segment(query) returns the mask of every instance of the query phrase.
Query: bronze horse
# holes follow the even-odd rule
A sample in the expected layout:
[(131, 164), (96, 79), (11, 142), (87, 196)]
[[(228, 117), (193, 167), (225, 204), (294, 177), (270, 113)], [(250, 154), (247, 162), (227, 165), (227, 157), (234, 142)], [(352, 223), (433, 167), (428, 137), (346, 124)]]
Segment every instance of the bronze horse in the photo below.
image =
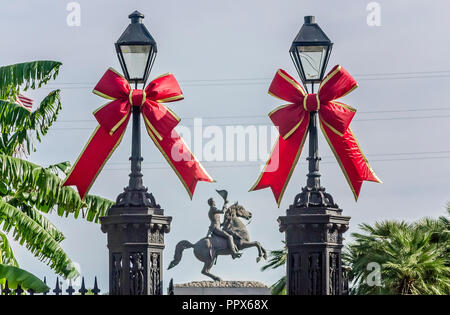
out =
[[(204, 263), (204, 266), (201, 272), (215, 281), (221, 281), (220, 278), (210, 273), (210, 271), (218, 255), (231, 255), (232, 251), (228, 247), (227, 239), (214, 235), (211, 236), (200, 239), (197, 243), (193, 244), (186, 240), (180, 241), (176, 246), (174, 257), (173, 261), (169, 265), (168, 269), (175, 267), (181, 261), (183, 249), (193, 248), (195, 257)], [(249, 235), (246, 227), (239, 218), (243, 218), (247, 220), (251, 220), (252, 214), (236, 202), (226, 210), (222, 224), (223, 230), (232, 235), (236, 246), (241, 250), (252, 247), (256, 247), (258, 250), (258, 256), (256, 259), (258, 263), (262, 257), (267, 260), (267, 254), (265, 250), (258, 241), (250, 241)]]

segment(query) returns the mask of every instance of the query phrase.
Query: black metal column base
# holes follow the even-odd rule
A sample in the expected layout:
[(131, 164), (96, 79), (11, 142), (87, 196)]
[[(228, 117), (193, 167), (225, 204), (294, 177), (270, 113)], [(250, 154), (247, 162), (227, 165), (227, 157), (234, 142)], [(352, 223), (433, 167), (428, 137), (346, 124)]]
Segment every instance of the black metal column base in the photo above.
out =
[(164, 242), (164, 234), (169, 233), (172, 217), (164, 216), (164, 211), (160, 208), (113, 206), (109, 211), (107, 216), (100, 218), (102, 231), (107, 234), (109, 254), (109, 295), (162, 295), (163, 256)]
[(122, 207), (143, 207), (156, 208), (160, 208), (160, 205), (156, 203), (155, 199), (152, 193), (148, 193), (148, 189), (144, 187), (137, 189), (130, 189), (129, 187), (125, 187), (123, 193), (119, 194), (116, 200), (116, 205)]
[(278, 217), (280, 232), (285, 232), (288, 255), (287, 260), (287, 294), (292, 295), (340, 295), (345, 294), (345, 279), (343, 278), (341, 252), (344, 232), (348, 229), (350, 217), (342, 216), (342, 209), (327, 207), (297, 207), (292, 204), (287, 211), (287, 215)]
[(325, 188), (323, 187), (318, 188), (314, 188), (306, 186), (302, 188), (302, 192), (296, 195), (294, 202), (294, 207), (320, 207), (339, 208), (339, 206), (335, 203), (333, 198), (330, 194), (325, 192)]

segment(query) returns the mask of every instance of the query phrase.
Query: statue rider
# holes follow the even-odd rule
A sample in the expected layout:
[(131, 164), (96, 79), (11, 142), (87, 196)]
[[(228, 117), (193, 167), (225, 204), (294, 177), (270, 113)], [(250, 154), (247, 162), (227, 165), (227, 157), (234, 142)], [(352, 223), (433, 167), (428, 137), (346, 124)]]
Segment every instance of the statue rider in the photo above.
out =
[(211, 222), (208, 232), (207, 237), (211, 234), (224, 238), (228, 241), (228, 246), (231, 250), (233, 259), (241, 257), (241, 255), (238, 251), (238, 249), (234, 242), (233, 237), (228, 233), (222, 230), (220, 220), (220, 214), (224, 214), (227, 208), (226, 206), (229, 201), (225, 200), (222, 210), (217, 209), (215, 202), (212, 197), (208, 199), (208, 204), (210, 207), (208, 214), (209, 218)]

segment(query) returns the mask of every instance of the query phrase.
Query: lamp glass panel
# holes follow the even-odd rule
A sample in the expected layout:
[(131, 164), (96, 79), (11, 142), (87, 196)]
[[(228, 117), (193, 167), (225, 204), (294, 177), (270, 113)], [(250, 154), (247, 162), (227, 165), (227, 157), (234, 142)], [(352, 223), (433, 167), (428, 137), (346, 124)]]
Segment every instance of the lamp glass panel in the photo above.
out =
[(324, 66), (326, 56), (327, 46), (298, 46), (297, 49), (304, 72), (305, 78), (307, 80), (320, 80), (321, 73)]
[(120, 47), (123, 57), (130, 79), (130, 80), (137, 79), (142, 79), (144, 78), (147, 62), (151, 48), (151, 45), (121, 45)]

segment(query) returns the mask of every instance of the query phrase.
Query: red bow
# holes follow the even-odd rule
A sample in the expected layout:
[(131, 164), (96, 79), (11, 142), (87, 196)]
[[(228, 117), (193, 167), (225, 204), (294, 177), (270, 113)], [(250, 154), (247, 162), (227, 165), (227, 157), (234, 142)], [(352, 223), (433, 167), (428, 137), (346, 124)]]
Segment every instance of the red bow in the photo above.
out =
[(280, 136), (263, 171), (250, 191), (271, 187), (279, 207), (284, 192), (299, 158), (307, 134), (310, 117), (309, 112), (318, 111), (319, 120), (322, 131), (334, 154), (357, 200), (363, 181), (370, 181), (381, 182), (372, 170), (360, 148), (349, 126), (356, 110), (348, 105), (334, 101), (353, 91), (358, 85), (352, 76), (341, 66), (335, 66), (321, 83), (317, 94), (307, 94), (300, 84), (296, 81), (283, 70), (278, 70), (269, 89), (269, 94), (291, 103), (277, 108), (269, 114), (270, 120), (278, 127)]
[(176, 101), (183, 99), (182, 92), (173, 74), (166, 74), (155, 79), (143, 90), (132, 90), (125, 78), (110, 67), (106, 72), (95, 87), (93, 93), (108, 99), (113, 100), (98, 109), (93, 113), (99, 124), (94, 132), (65, 181), (64, 186), (76, 185), (83, 200), (91, 186), (106, 162), (119, 144), (125, 132), (132, 110), (132, 106), (140, 106), (148, 134), (182, 182), (191, 198), (193, 194), (198, 181), (214, 182), (213, 180), (203, 168), (174, 129), (180, 120), (171, 110), (161, 103)]

